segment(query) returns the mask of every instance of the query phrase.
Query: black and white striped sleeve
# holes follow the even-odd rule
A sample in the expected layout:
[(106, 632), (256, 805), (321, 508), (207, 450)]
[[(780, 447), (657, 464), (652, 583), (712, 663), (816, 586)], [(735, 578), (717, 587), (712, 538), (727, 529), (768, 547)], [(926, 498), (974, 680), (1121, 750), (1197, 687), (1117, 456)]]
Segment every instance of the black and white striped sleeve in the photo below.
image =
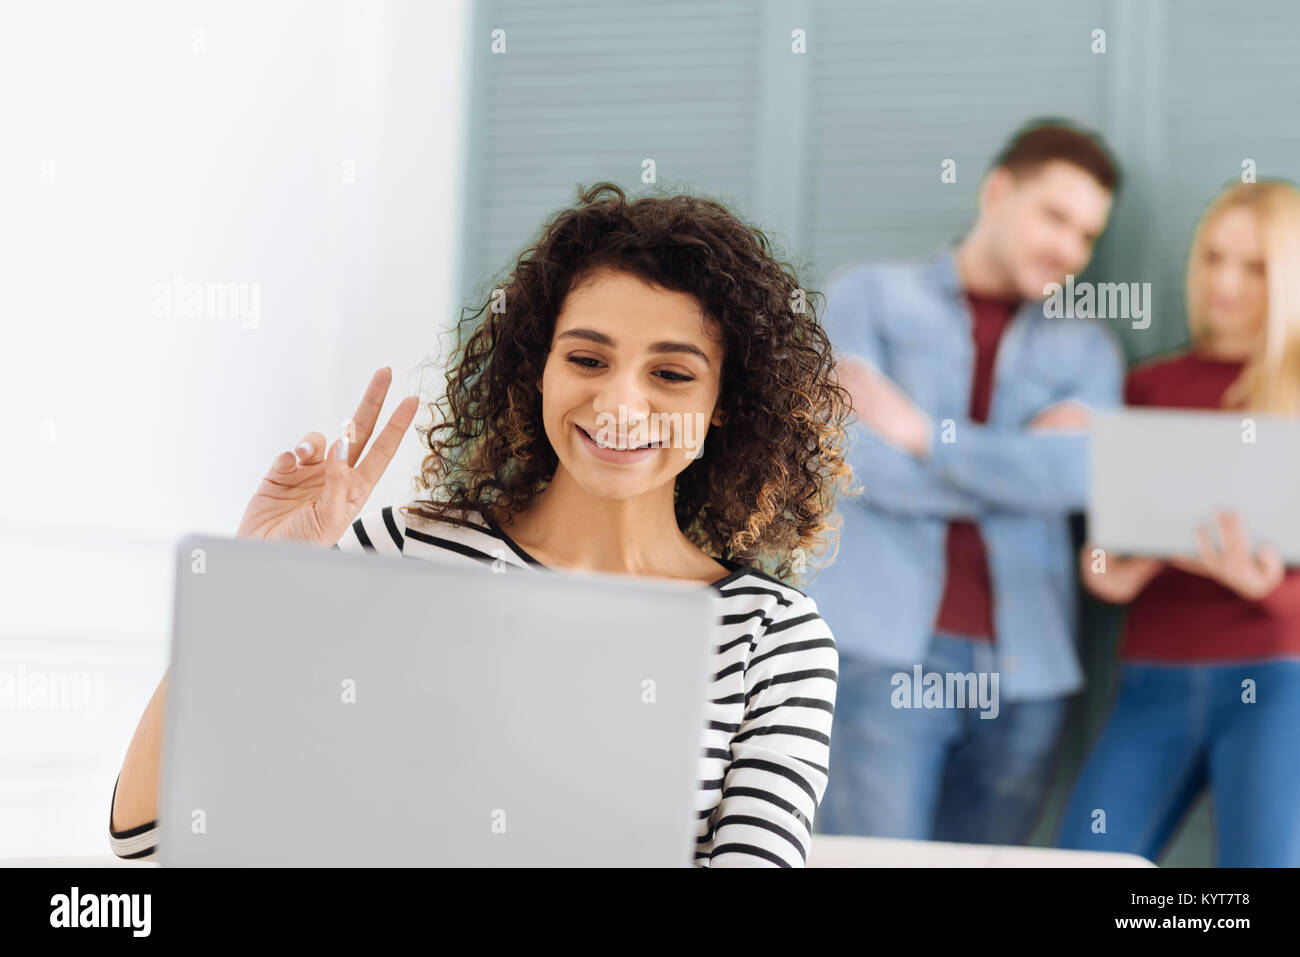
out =
[(405, 542), (405, 524), (403, 514), (392, 505), (365, 509), (345, 532), (333, 548), (344, 551), (362, 551), (382, 555), (399, 556), (403, 554)]
[(134, 860), (156, 860), (157, 833), (158, 829), (156, 820), (121, 831), (113, 830), (112, 816), (115, 804), (117, 785), (115, 780), (113, 796), (110, 802), (109, 833), (110, 846), (114, 854), (120, 858)]
[(832, 634), (810, 597), (801, 595), (758, 636), (745, 670), (745, 716), (731, 743), (732, 759), (724, 778), (722, 798), (716, 810), (714, 841), (709, 866), (804, 867), (812, 841), (812, 822), (827, 785), (830, 737), (838, 673), (838, 654)]

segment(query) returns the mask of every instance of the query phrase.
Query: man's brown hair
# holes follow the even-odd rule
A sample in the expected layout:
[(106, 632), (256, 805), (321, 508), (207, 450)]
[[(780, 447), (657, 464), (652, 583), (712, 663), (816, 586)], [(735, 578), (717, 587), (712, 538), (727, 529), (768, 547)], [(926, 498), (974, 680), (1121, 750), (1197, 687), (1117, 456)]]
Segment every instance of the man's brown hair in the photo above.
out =
[(1028, 124), (1015, 134), (993, 161), (992, 168), (1003, 167), (1019, 177), (1033, 174), (1046, 163), (1055, 160), (1067, 162), (1086, 171), (1103, 187), (1113, 193), (1118, 191), (1121, 176), (1118, 165), (1099, 135), (1076, 127), (1067, 121), (1055, 119), (1039, 119)]

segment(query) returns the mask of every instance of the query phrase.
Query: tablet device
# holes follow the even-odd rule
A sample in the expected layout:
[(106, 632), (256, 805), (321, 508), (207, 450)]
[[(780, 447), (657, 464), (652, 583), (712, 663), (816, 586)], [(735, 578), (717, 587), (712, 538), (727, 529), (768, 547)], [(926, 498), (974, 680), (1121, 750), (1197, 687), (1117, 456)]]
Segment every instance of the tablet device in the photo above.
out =
[(1290, 565), (1300, 564), (1300, 420), (1255, 413), (1144, 408), (1094, 411), (1091, 417), (1091, 481), (1088, 514), (1089, 542), (1114, 553), (1161, 557), (1198, 555), (1196, 525), (1207, 525), (1213, 542), (1219, 543), (1215, 513), (1223, 508), (1238, 513), (1253, 547), (1270, 542)]

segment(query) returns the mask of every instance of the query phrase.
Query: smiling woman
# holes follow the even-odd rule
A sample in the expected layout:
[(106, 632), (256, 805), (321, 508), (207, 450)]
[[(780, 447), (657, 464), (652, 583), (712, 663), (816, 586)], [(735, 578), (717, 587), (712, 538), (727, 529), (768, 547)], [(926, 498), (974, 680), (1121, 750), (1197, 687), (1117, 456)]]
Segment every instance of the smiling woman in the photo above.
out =
[[(619, 186), (604, 182), (580, 193), (579, 204), (556, 215), (480, 309), (462, 318), (437, 422), (425, 436), (431, 452), (422, 466), (422, 484), (431, 494), (411, 511), (441, 522), (488, 510), (521, 541), (544, 552), (564, 543), (542, 542), (558, 513), (581, 513), (603, 526), (645, 515), (638, 541), (658, 543), (637, 567), (616, 555), (559, 554), (560, 563), (661, 575), (700, 565), (700, 552), (730, 553), (781, 577), (822, 545), (835, 484), (848, 473), (841, 453), (848, 398), (833, 379), (830, 344), (791, 267), (776, 260), (766, 237), (711, 200), (686, 195), (629, 199)], [(600, 415), (658, 424), (681, 422), (666, 448), (609, 457), (596, 455)], [(687, 418), (713, 426), (707, 434), (685, 435)]]
[[(479, 311), (463, 316), (433, 424), (421, 433), (429, 451), (421, 466), (422, 496), (407, 505), (362, 508), (415, 414), (407, 398), (362, 460), (390, 381), (387, 369), (377, 373), (353, 419), (357, 433), (325, 449), (324, 435), (309, 432), (297, 453), (278, 456), (245, 513), (239, 534), (418, 558), (480, 563), (520, 573), (579, 570), (671, 579), (711, 588), (718, 596), (707, 720), (701, 736), (696, 864), (803, 866), (811, 844), (812, 822), (826, 788), (838, 666), (835, 640), (812, 600), (795, 586), (808, 562), (833, 545), (831, 510), (850, 473), (843, 456), (849, 397), (835, 377), (831, 347), (791, 267), (775, 259), (765, 236), (710, 200), (685, 195), (629, 199), (620, 187), (605, 182), (580, 193), (578, 204), (554, 217)], [(157, 742), (165, 679), (131, 743), (110, 821), (115, 850), (125, 857), (151, 854), (157, 783)]]

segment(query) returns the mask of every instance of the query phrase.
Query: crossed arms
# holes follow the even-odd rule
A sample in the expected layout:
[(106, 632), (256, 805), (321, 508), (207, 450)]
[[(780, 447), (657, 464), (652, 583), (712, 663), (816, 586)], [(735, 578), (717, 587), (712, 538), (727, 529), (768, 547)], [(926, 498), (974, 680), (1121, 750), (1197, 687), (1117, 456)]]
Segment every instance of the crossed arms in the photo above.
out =
[(866, 489), (866, 501), (877, 507), (902, 514), (948, 518), (974, 518), (990, 510), (1053, 513), (1082, 509), (1088, 493), (1087, 427), (1089, 407), (1111, 407), (1119, 403), (1123, 365), (1115, 342), (1100, 328), (1081, 324), (1073, 374), (1066, 378), (1060, 395), (1023, 428), (984, 424), (965, 418), (954, 420), (945, 434), (937, 434), (936, 425), (883, 373), (884, 351), (879, 315), (870, 299), (870, 285), (862, 273), (851, 273), (830, 287), (826, 324), (841, 356), (837, 371), (852, 396), (857, 418), (849, 427), (849, 463)]

